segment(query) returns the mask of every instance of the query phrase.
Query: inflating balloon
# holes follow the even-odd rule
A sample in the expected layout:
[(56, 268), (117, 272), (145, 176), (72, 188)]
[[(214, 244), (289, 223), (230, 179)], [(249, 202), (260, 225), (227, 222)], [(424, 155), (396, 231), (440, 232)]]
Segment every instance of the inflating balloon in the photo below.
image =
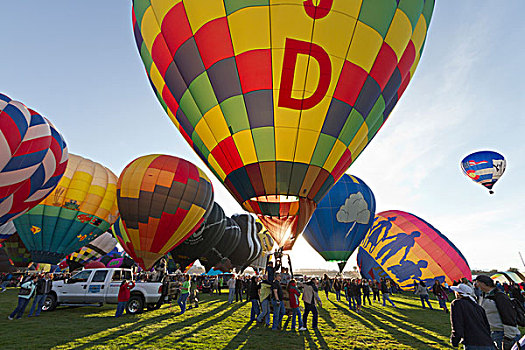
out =
[(285, 2), (204, 0), (200, 1), (164, 1), (134, 0), (132, 18), (136, 42), (152, 86), (161, 104), (176, 127), (205, 163), (223, 183), (244, 209), (258, 215), (281, 248), (290, 249), (306, 225), (317, 204), (360, 154), (381, 127), (405, 90), (419, 62), (434, 6), (434, 0), (395, 1), (319, 1), (289, 0)]
[(175, 263), (179, 264), (181, 266), (187, 266), (203, 255), (209, 252), (212, 248), (216, 246), (223, 236), (226, 225), (226, 217), (222, 208), (215, 202), (205, 222), (188, 238), (170, 252), (170, 254)]
[(359, 245), (373, 223), (376, 205), (374, 195), (368, 186), (359, 178), (345, 174), (332, 188), (319, 204), (303, 234), (308, 243), (327, 261), (346, 262), (350, 256)]
[[(470, 280), (472, 279), (471, 271), (466, 260), (462, 254), (448, 238), (424, 220), (412, 214), (396, 210), (380, 212), (375, 217), (374, 223), (360, 246), (361, 261), (372, 259), (403, 289), (407, 290), (412, 289), (415, 281), (423, 281), (428, 285), (433, 284), (435, 279), (452, 285), (453, 282), (465, 277)], [(369, 262), (368, 266), (375, 266)], [(368, 267), (362, 267), (366, 271)]]
[(64, 174), (57, 186), (45, 200), (14, 221), (18, 233), (32, 256), (33, 262), (56, 264), (67, 255), (81, 248), (109, 229), (118, 216), (116, 196), (116, 189), (117, 177), (107, 168), (98, 163), (77, 155), (70, 154), (68, 163)]
[(201, 170), (193, 164), (183, 159), (167, 155), (149, 155), (140, 157), (128, 164), (119, 177), (117, 189), (118, 205), (121, 218), (115, 228), (119, 232), (122, 248), (143, 268), (148, 270), (161, 258), (195, 232), (205, 220), (213, 204), (213, 190), (211, 182)]
[(231, 217), (241, 229), (241, 239), (235, 251), (229, 256), (231, 261), (234, 266), (242, 269), (246, 267), (260, 255), (262, 251), (262, 248), (259, 240), (257, 236), (258, 231), (258, 227), (256, 224), (256, 220), (254, 216), (249, 214), (235, 214)]
[(15, 233), (2, 243), (3, 246), (12, 263), (15, 267), (26, 268), (32, 263), (31, 255), (20, 238), (18, 234)]
[(199, 256), (199, 261), (205, 266), (206, 270), (209, 270), (224, 259), (228, 259), (237, 248), (240, 242), (241, 238), (241, 229), (233, 219), (226, 217), (226, 225), (224, 233), (221, 239), (214, 248), (213, 248), (206, 254), (200, 257)]
[(0, 226), (0, 243), (4, 241), (16, 233), (16, 229), (13, 222), (12, 221), (8, 221), (8, 222)]
[(461, 166), (464, 173), (472, 180), (484, 186), (488, 189), (490, 194), (495, 193), (491, 190), (496, 182), (497, 182), (504, 172), (506, 167), (506, 162), (503, 156), (497, 152), (489, 151), (479, 151), (466, 156), (461, 162)]
[(382, 278), (391, 278), (376, 261), (361, 247), (359, 247), (357, 257), (357, 264), (358, 264), (361, 276), (366, 279), (379, 281)]
[(74, 270), (79, 268), (86, 264), (87, 262), (98, 259), (107, 254), (115, 248), (117, 244), (117, 241), (114, 237), (112, 233), (108, 232), (104, 232), (104, 233), (79, 250), (73, 253), (66, 257), (67, 263), (71, 270)]
[(68, 151), (64, 140), (61, 135), (48, 120), (19, 102), (13, 100), (0, 93), (0, 225), (16, 218), (35, 206), (41, 201), (56, 187), (64, 172), (68, 161)]

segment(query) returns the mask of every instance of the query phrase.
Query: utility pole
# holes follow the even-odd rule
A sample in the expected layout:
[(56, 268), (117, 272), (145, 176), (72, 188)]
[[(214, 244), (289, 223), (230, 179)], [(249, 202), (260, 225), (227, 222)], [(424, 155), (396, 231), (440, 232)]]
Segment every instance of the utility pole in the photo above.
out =
[(520, 257), (523, 265), (525, 266), (525, 262), (521, 254), (521, 252), (519, 252)]

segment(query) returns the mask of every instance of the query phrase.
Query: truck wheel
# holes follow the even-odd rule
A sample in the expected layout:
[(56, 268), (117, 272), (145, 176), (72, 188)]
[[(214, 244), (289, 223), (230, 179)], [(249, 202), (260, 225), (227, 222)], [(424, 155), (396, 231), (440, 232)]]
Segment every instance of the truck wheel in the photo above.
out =
[(137, 314), (142, 312), (144, 307), (144, 299), (139, 295), (132, 295), (126, 305), (126, 313), (131, 314)]
[(57, 298), (55, 294), (48, 294), (45, 299), (44, 304), (42, 307), (42, 311), (53, 311), (57, 306)]

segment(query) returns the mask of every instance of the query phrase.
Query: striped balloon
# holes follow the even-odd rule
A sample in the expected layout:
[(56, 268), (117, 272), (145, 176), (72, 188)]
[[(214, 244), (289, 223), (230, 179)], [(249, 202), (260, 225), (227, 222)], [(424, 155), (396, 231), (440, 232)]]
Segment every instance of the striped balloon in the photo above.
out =
[(19, 102), (13, 101), (6, 96), (0, 94), (0, 187), (0, 225), (19, 216), (42, 201), (56, 186), (65, 171), (68, 159), (68, 153), (66, 144), (62, 136), (48, 120)]
[[(93, 260), (98, 259), (107, 254), (115, 248), (117, 244), (117, 240), (113, 236), (113, 234), (109, 232), (106, 232), (96, 238), (85, 246), (74, 252), (66, 257), (69, 266), (72, 267), (72, 265), (77, 265), (77, 267), (85, 265), (88, 262)], [(76, 268), (72, 268), (73, 271)]]
[(116, 189), (117, 177), (113, 172), (100, 164), (79, 156), (71, 154), (63, 177), (55, 189), (39, 204), (18, 218), (14, 220), (15, 225), (20, 236), (32, 255), (34, 262), (56, 264), (67, 255), (81, 248), (109, 229), (118, 216), (116, 196)]
[(12, 221), (10, 221), (0, 226), (0, 243), (11, 237), (12, 235), (16, 233), (16, 229)]
[(138, 158), (127, 165), (118, 179), (117, 194), (118, 202), (121, 218), (118, 225), (114, 225), (114, 232), (121, 237), (123, 249), (142, 267), (149, 270), (155, 262), (174, 248), (195, 232), (205, 219), (213, 205), (213, 190), (211, 182), (205, 174), (193, 164), (183, 159), (167, 155), (149, 155)]

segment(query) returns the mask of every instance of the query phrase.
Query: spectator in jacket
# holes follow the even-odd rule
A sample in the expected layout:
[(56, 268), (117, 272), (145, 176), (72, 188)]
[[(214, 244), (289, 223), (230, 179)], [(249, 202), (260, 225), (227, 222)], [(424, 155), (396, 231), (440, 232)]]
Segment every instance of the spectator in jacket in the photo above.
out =
[(259, 299), (259, 292), (260, 286), (258, 282), (258, 278), (254, 275), (251, 279), (251, 282), (249, 288), (248, 294), (252, 305), (251, 309), (251, 313), (250, 322), (252, 322), (257, 319), (258, 315), (260, 314)]
[(228, 303), (231, 304), (233, 303), (235, 296), (236, 282), (236, 278), (237, 277), (233, 276), (227, 281), (227, 285), (229, 289)]
[(120, 286), (118, 296), (118, 302), (115, 317), (120, 317), (123, 313), (126, 305), (130, 298), (130, 292), (135, 286), (135, 282), (131, 281), (123, 280)]
[(281, 330), (281, 322), (285, 312), (286, 312), (284, 305), (283, 294), (282, 288), (280, 284), (281, 280), (281, 273), (275, 273), (275, 279), (272, 285), (273, 309), (273, 321), (272, 330)]
[(14, 311), (8, 316), (9, 321), (15, 319), (13, 318), (19, 319), (21, 318), (28, 304), (30, 299), (34, 294), (36, 286), (37, 276), (35, 276), (22, 283), (18, 296), (18, 304)]
[(429, 301), (429, 297), (426, 285), (423, 280), (418, 283), (416, 282), (416, 288), (414, 293), (420, 297), (422, 308), (425, 309), (425, 301), (428, 305), (428, 306), (431, 310), (433, 309)]
[(435, 279), (434, 284), (432, 287), (432, 291), (433, 293), (436, 297), (438, 301), (439, 305), (439, 307), (443, 309), (445, 313), (448, 313), (449, 311), (447, 307), (446, 303), (448, 299), (447, 293), (445, 289), (437, 279)]
[(340, 278), (336, 278), (333, 283), (333, 288), (336, 295), (336, 300), (339, 301), (341, 300), (341, 297), (342, 283)]
[(305, 312), (303, 316), (303, 326), (306, 330), (307, 326), (308, 313), (312, 312), (312, 328), (317, 331), (318, 325), (318, 312), (316, 307), (316, 303), (322, 306), (321, 300), (318, 294), (318, 288), (317, 286), (318, 282), (316, 278), (312, 278), (309, 282), (306, 283), (304, 288), (302, 300), (303, 300), (305, 307)]
[(321, 285), (322, 288), (325, 292), (327, 300), (329, 300), (329, 292), (331, 289), (331, 281), (326, 273), (325, 275), (324, 273), (323, 279)]
[(363, 303), (363, 307), (366, 303), (366, 301), (367, 299), (370, 306), (372, 304), (370, 298), (370, 289), (369, 282), (366, 280), (361, 280), (361, 284), (360, 286), (363, 294), (362, 299)]
[[(257, 322), (262, 325), (263, 319), (267, 327), (270, 323), (270, 303), (272, 290), (272, 283), (265, 278), (260, 284), (259, 293), (259, 299), (261, 302), (261, 312), (257, 318)], [(263, 277), (267, 277), (266, 275)]]
[(373, 280), (371, 283), (371, 287), (373, 295), (373, 301), (381, 302), (380, 295), (380, 286), (378, 281), (377, 280)]
[(396, 306), (392, 300), (390, 298), (390, 285), (389, 281), (384, 278), (382, 278), (381, 281), (381, 286), (380, 284), (381, 291), (383, 298), (383, 306), (386, 306), (386, 300), (388, 300), (395, 309), (396, 307)]
[(290, 303), (290, 307), (292, 310), (292, 322), (291, 329), (295, 331), (296, 319), (297, 316), (299, 327), (298, 331), (303, 331), (307, 329), (303, 325), (303, 321), (301, 316), (300, 305), (299, 300), (300, 292), (297, 287), (295, 279), (291, 279), (288, 286), (288, 290)]
[(36, 294), (32, 306), (28, 315), (29, 318), (34, 314), (35, 316), (39, 316), (47, 296), (47, 295), (51, 290), (52, 286), (52, 282), (49, 275), (44, 275), (42, 274), (36, 283)]
[(235, 299), (236, 303), (238, 301), (242, 302), (243, 281), (241, 277), (239, 275), (235, 281)]
[(481, 289), (482, 294), (478, 302), (484, 308), (490, 326), (491, 336), (498, 350), (506, 349), (510, 349), (515, 342), (519, 340), (520, 336), (520, 332), (517, 326), (517, 316), (509, 297), (502, 291), (495, 287), (494, 282), (489, 276), (483, 275), (478, 275), (475, 280), (475, 285)]
[(473, 289), (469, 286), (463, 283), (450, 288), (455, 292), (456, 298), (451, 304), (450, 318), (451, 322), (451, 344), (455, 349), (461, 342), (465, 349), (488, 350), (494, 350), (494, 345), (490, 335), (490, 327), (487, 317), (483, 308), (476, 303)]

